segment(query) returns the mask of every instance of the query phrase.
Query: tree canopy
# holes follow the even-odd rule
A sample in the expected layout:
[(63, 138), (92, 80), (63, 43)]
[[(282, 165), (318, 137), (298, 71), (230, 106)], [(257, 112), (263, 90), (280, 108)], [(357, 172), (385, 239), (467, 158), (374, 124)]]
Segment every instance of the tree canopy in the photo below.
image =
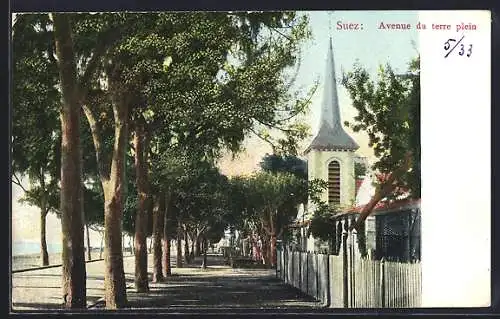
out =
[(410, 196), (414, 198), (420, 198), (420, 75), (420, 61), (418, 57), (409, 62), (407, 71), (403, 74), (397, 74), (389, 64), (380, 67), (376, 80), (371, 79), (370, 75), (366, 69), (358, 63), (354, 65), (353, 70), (343, 74), (342, 83), (346, 88), (358, 113), (353, 122), (345, 122), (356, 132), (362, 130), (366, 131), (369, 137), (369, 146), (373, 148), (377, 160), (373, 166), (374, 170), (387, 175), (395, 171), (405, 163), (407, 155), (411, 154), (411, 166), (397, 177), (395, 182), (399, 191), (388, 195), (393, 198), (401, 194), (401, 190), (409, 190)]

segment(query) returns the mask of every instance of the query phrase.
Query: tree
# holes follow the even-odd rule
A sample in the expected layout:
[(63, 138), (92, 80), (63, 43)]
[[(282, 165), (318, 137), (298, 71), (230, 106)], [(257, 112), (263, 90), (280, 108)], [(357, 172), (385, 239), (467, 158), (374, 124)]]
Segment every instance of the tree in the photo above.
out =
[[(152, 195), (154, 200), (153, 219), (153, 273), (154, 281), (161, 281), (163, 277), (171, 275), (170, 252), (170, 240), (176, 236), (175, 230), (177, 226), (174, 222), (175, 218), (173, 202), (175, 198), (174, 190), (177, 183), (178, 179), (183, 173), (185, 169), (180, 150), (171, 148), (165, 145), (169, 143), (161, 143), (163, 135), (161, 131), (156, 137), (158, 137), (154, 143), (155, 147), (151, 148), (151, 152), (150, 156), (151, 162), (151, 183)], [(163, 246), (160, 244), (163, 238)]]
[[(12, 130), (12, 181), (24, 190), (24, 195), (21, 201), (40, 208), (40, 223), (41, 227), (40, 240), (42, 265), (49, 265), (49, 260), (46, 241), (46, 217), (49, 212), (57, 212), (59, 208), (59, 194), (61, 134), (58, 114), (60, 103), (60, 94), (55, 86), (59, 77), (57, 65), (47, 58), (52, 55), (55, 49), (52, 35), (47, 29), (50, 22), (47, 15), (21, 15), (17, 17), (13, 30), (13, 107)], [(30, 184), (27, 189), (21, 183), (21, 176), (27, 176)]]
[(61, 210), (63, 234), (62, 267), (62, 273), (63, 295), (65, 306), (69, 308), (86, 308), (86, 272), (84, 252), (84, 237), (82, 208), (83, 208), (81, 151), (80, 153), (80, 123), (79, 119), (80, 109), (72, 37), (72, 24), (67, 14), (53, 14), (55, 44), (58, 61), (63, 104), (61, 114), (62, 147), (61, 152)]
[(106, 272), (105, 281), (105, 300), (107, 308), (118, 308), (126, 305), (126, 297), (122, 250), (122, 222), (127, 182), (125, 171), (127, 146), (130, 141), (129, 127), (136, 129), (131, 117), (150, 113), (154, 126), (169, 132), (164, 135), (167, 147), (183, 148), (195, 145), (206, 145), (199, 151), (200, 159), (213, 159), (225, 148), (238, 152), (245, 135), (253, 132), (256, 125), (279, 128), (284, 134), (277, 140), (284, 150), (295, 146), (299, 137), (304, 135), (304, 127), (297, 122), (289, 121), (305, 111), (310, 96), (290, 91), (286, 71), (296, 63), (300, 45), (310, 35), (307, 26), (307, 19), (292, 12), (267, 13), (184, 13), (132, 14), (124, 13), (102, 14), (72, 14), (74, 53), (73, 59), (77, 61), (76, 83), (78, 102), (82, 105), (92, 136), (98, 173), (104, 195), (105, 253)]
[(148, 224), (147, 219), (148, 207), (151, 201), (149, 180), (148, 175), (148, 150), (149, 138), (146, 133), (145, 121), (140, 117), (135, 119), (134, 145), (136, 180), (136, 184), (138, 195), (138, 201), (136, 218), (135, 223), (135, 256), (136, 260), (135, 267), (135, 283), (137, 292), (144, 292), (149, 290), (148, 284), (147, 261), (146, 238)]
[(307, 167), (307, 162), (295, 156), (289, 155), (266, 154), (263, 158), (260, 164), (261, 169), (268, 172), (286, 172), (290, 173), (303, 180), (307, 180), (308, 176)]
[[(284, 69), (293, 63), (294, 57), (288, 54), (296, 50), (298, 42), (307, 37), (305, 20), (299, 21), (296, 26), (291, 26), (291, 36), (283, 35), (287, 40), (273, 38), (263, 43), (258, 43), (256, 36), (264, 24), (272, 29), (286, 22), (293, 23), (294, 15), (289, 13), (257, 16), (253, 15), (201, 14), (169, 16), (162, 16), (159, 20), (167, 20), (175, 25), (182, 23), (182, 28), (161, 46), (168, 54), (165, 64), (165, 72), (152, 77), (144, 91), (148, 101), (160, 108), (152, 108), (153, 128), (159, 123), (164, 123), (170, 127), (170, 133), (163, 137), (162, 145), (205, 145), (201, 157), (216, 157), (223, 145), (234, 151), (238, 149), (246, 131), (251, 131), (255, 121), (276, 125), (278, 121), (273, 118), (280, 107), (289, 102), (290, 96), (282, 82), (280, 69)], [(290, 119), (303, 111), (308, 104), (295, 95), (295, 105), (287, 106), (279, 111)], [(292, 138), (303, 133), (301, 126), (296, 125), (286, 130), (286, 135)], [(242, 112), (246, 105), (253, 105), (257, 103), (264, 104), (258, 109), (252, 108)], [(234, 55), (239, 63), (229, 63), (228, 55)], [(263, 85), (256, 86), (255, 78), (262, 79)], [(242, 23), (240, 27), (233, 23), (235, 18), (239, 19)], [(246, 88), (244, 94), (235, 94), (241, 88)], [(221, 73), (227, 76), (223, 81), (217, 76)], [(285, 119), (281, 118), (279, 124), (285, 128)], [(253, 90), (258, 91), (258, 95), (247, 94)], [(288, 141), (287, 147), (292, 147), (295, 143)], [(216, 34), (221, 41), (212, 41)], [(268, 81), (272, 81), (277, 84), (271, 87)], [(247, 26), (251, 26), (253, 30), (249, 34)], [(267, 72), (269, 68), (277, 70), (277, 72)], [(249, 82), (248, 77), (251, 73), (253, 82)], [(235, 45), (243, 49), (234, 51)], [(164, 41), (156, 36), (152, 39)], [(186, 46), (186, 42), (191, 42), (191, 46)], [(264, 63), (268, 69), (261, 68)], [(176, 90), (176, 94), (171, 94), (172, 90)], [(169, 112), (164, 111), (167, 106)]]
[(420, 198), (420, 107), (419, 56), (409, 63), (408, 71), (402, 75), (396, 74), (390, 65), (382, 66), (379, 69), (377, 82), (371, 80), (369, 74), (360, 64), (355, 64), (353, 70), (344, 74), (342, 82), (349, 93), (358, 114), (354, 119), (354, 123), (345, 122), (346, 125), (352, 127), (355, 132), (362, 130), (367, 132), (377, 160), (372, 168), (388, 176), (377, 188), (376, 194), (364, 208), (358, 220), (353, 226), (357, 228), (380, 200), (386, 197), (390, 200), (400, 194), (402, 189), (409, 189), (409, 197)]
[(245, 224), (241, 229), (247, 228), (249, 232), (254, 232), (258, 233), (263, 241), (264, 259), (264, 263), (274, 267), (276, 260), (276, 242), (277, 238), (281, 237), (286, 228), (297, 214), (297, 205), (307, 199), (307, 180), (299, 179), (295, 175), (285, 172), (272, 173), (263, 171), (254, 174), (246, 178), (232, 178), (234, 193), (231, 195), (238, 197), (238, 202), (234, 208), (241, 212), (243, 216), (241, 223)]

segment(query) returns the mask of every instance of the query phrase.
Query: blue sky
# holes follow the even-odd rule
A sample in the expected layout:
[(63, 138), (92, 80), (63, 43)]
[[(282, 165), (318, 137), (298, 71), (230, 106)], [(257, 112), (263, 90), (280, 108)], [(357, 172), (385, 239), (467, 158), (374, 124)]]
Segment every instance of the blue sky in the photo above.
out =
[[(418, 54), (418, 32), (414, 27), (418, 21), (418, 15), (416, 11), (407, 12), (403, 11), (314, 11), (305, 13), (309, 15), (313, 38), (304, 46), (302, 60), (297, 85), (308, 87), (316, 80), (320, 79), (320, 85), (317, 90), (311, 105), (309, 119), (313, 135), (317, 132), (319, 119), (319, 107), (322, 96), (322, 81), (325, 70), (326, 57), (329, 36), (332, 38), (342, 121), (352, 119), (356, 114), (356, 110), (351, 106), (351, 102), (346, 91), (340, 85), (342, 70), (349, 71), (357, 60), (375, 77), (380, 64), (389, 63), (395, 69), (401, 72), (405, 71), (409, 61)], [(408, 30), (378, 30), (380, 22), (389, 23), (410, 23), (414, 29)], [(344, 23), (357, 23), (363, 25), (363, 30), (336, 30), (336, 24), (338, 20)], [(367, 146), (366, 139), (363, 134), (354, 134), (361, 147), (359, 154), (365, 156), (371, 156)]]

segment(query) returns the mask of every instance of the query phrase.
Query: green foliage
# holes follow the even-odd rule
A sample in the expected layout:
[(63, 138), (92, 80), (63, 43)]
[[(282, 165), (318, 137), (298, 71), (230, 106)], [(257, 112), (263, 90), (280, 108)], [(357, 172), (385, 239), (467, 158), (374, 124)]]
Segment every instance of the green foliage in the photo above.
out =
[[(231, 183), (214, 168), (213, 161), (226, 149), (237, 153), (247, 134), (257, 134), (272, 143), (277, 152), (295, 154), (297, 143), (307, 135), (307, 126), (298, 119), (306, 110), (315, 87), (305, 92), (292, 89), (295, 67), (299, 65), (300, 46), (311, 37), (307, 17), (293, 12), (255, 12), (251, 13), (195, 12), (191, 13), (71, 13), (74, 46), (78, 68), (78, 82), (82, 103), (94, 115), (101, 139), (101, 151), (97, 160), (89, 126), (84, 119), (81, 127), (84, 182), (93, 184), (85, 190), (86, 212), (91, 223), (102, 222), (95, 213), (103, 203), (102, 189), (92, 183), (111, 169), (110, 165), (114, 150), (114, 115), (111, 107), (118, 97), (126, 99), (131, 109), (129, 120), (145, 119), (150, 140), (150, 160), (149, 165), (153, 195), (169, 191), (173, 197), (171, 213), (190, 227), (206, 228), (207, 232), (218, 233), (228, 224), (237, 224)], [(47, 14), (24, 14), (18, 16), (14, 31), (14, 108), (13, 165), (16, 172), (39, 172), (41, 167), (52, 175), (56, 186), (60, 170), (60, 132), (58, 115), (60, 104), (58, 69), (54, 56), (52, 24)], [(126, 181), (123, 227), (129, 234), (133, 232), (137, 196), (133, 177)], [(291, 214), (295, 198), (282, 198), (280, 206)], [(130, 152), (127, 156), (127, 176), (134, 177)], [(275, 191), (298, 192), (277, 183)], [(263, 130), (279, 130), (279, 136), (263, 135)], [(293, 186), (304, 188), (303, 181)]]
[(307, 180), (308, 175), (307, 168), (307, 162), (295, 156), (287, 155), (270, 154), (266, 154), (260, 163), (260, 166), (263, 171), (272, 172), (288, 172), (294, 175), (299, 178)]
[(355, 168), (354, 166), (355, 172), (355, 178), (357, 179), (361, 177), (365, 176), (367, 168), (366, 167), (363, 163), (355, 162)]
[(310, 182), (310, 198), (314, 208), (314, 213), (311, 219), (310, 227), (308, 229), (308, 233), (324, 241), (328, 241), (335, 238), (335, 224), (334, 215), (340, 212), (337, 208), (329, 205), (321, 199), (321, 195), (327, 188), (327, 182), (320, 179), (316, 179)]
[(325, 208), (316, 210), (311, 220), (311, 223), (308, 232), (314, 236), (314, 237), (324, 241), (329, 241), (335, 238), (335, 225), (334, 213), (330, 211), (327, 207), (323, 207)]
[(88, 182), (83, 189), (84, 193), (84, 208), (85, 222), (89, 225), (104, 225), (104, 216), (103, 212), (104, 202), (104, 196), (101, 185), (96, 179)]
[(12, 112), (12, 167), (13, 181), (18, 184), (17, 175), (28, 177), (30, 184), (23, 197), (22, 202), (51, 211), (57, 211), (59, 207), (58, 198), (58, 186), (60, 166), (60, 151), (61, 135), (58, 115), (60, 95), (56, 87), (58, 79), (58, 70), (48, 57), (52, 57), (54, 50), (51, 39), (51, 35), (47, 28), (49, 22), (47, 16), (42, 14), (19, 15), (13, 28), (13, 75), (12, 98), (13, 107)]
[(298, 177), (291, 173), (281, 171), (273, 173), (266, 171), (262, 171), (248, 176), (233, 177), (230, 181), (232, 189), (231, 196), (233, 199), (233, 211), (236, 216), (235, 221), (238, 229), (242, 230), (247, 233), (257, 232), (262, 235), (270, 235), (271, 229), (274, 229), (275, 235), (282, 236), (288, 226), (297, 215), (297, 208), (300, 203), (304, 203), (307, 199), (308, 186), (307, 180)]
[(397, 186), (409, 189), (412, 197), (420, 198), (420, 61), (418, 57), (409, 63), (408, 71), (402, 75), (396, 74), (390, 65), (380, 66), (376, 82), (372, 80), (368, 72), (360, 64), (355, 64), (352, 71), (343, 74), (342, 83), (346, 88), (358, 113), (353, 123), (345, 123), (356, 132), (362, 130), (366, 131), (370, 140), (369, 146), (374, 148), (374, 153), (378, 160), (372, 168), (383, 173), (389, 173), (393, 171), (403, 163), (406, 152), (411, 151), (413, 156), (411, 169), (402, 176)]

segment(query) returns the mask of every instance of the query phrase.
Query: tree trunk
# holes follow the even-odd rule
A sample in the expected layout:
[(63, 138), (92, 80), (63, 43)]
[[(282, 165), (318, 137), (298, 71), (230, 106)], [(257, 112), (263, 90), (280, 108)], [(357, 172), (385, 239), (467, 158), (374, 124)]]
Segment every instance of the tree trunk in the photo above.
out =
[(123, 209), (122, 194), (120, 189), (113, 191), (107, 187), (105, 194), (105, 245), (105, 280), (104, 284), (105, 292), (105, 301), (107, 309), (115, 309), (124, 307), (126, 304), (126, 286), (124, 272), (122, 242), (122, 225), (121, 221)]
[(194, 256), (195, 250), (195, 240), (196, 242), (195, 235), (193, 234), (190, 236), (191, 240), (191, 244), (190, 257), (191, 261), (193, 259), (195, 255)]
[(60, 115), (62, 136), (61, 157), (60, 205), (63, 239), (62, 262), (62, 284), (64, 304), (66, 308), (86, 308), (86, 275), (84, 245), (84, 230), (82, 218), (82, 208), (81, 169), (82, 162), (80, 148), (80, 110), (72, 36), (72, 29), (68, 14), (52, 14), (57, 59), (58, 58), (60, 80), (62, 95), (62, 107)]
[(200, 246), (202, 241), (201, 237), (198, 235), (195, 240), (195, 245), (193, 249), (194, 253), (194, 256), (198, 257), (199, 256), (200, 256), (202, 251)]
[(163, 245), (164, 243), (163, 252), (163, 260), (164, 276), (171, 276), (171, 240), (169, 235), (168, 222), (168, 217), (170, 205), (170, 200), (171, 196), (170, 192), (166, 192), (164, 199), (165, 199), (163, 217), (164, 217), (163, 224)]
[(189, 256), (189, 239), (188, 232), (186, 231), (184, 231), (184, 257), (186, 264), (188, 264), (190, 263)]
[[(275, 267), (277, 259), (276, 252), (276, 228), (274, 222), (273, 213), (270, 214), (269, 226), (269, 230), (270, 230), (268, 239), (269, 247), (269, 263), (271, 267)], [(275, 213), (277, 213), (276, 210)]]
[(90, 239), (89, 230), (88, 224), (86, 222), (85, 227), (86, 227), (87, 245), (87, 260), (90, 261), (92, 260), (91, 251)]
[(267, 255), (267, 246), (264, 241), (262, 241), (262, 245), (261, 252), (262, 250), (261, 258), (260, 262), (265, 265), (267, 265), (267, 260), (268, 262)]
[[(105, 202), (105, 299), (106, 309), (115, 309), (125, 307), (127, 303), (125, 275), (124, 272), (122, 242), (122, 224), (124, 204), (124, 191), (126, 183), (125, 172), (125, 154), (128, 137), (128, 104), (121, 99), (117, 101), (113, 101), (113, 109), (115, 120), (115, 136), (114, 147), (111, 166), (111, 173), (109, 179), (104, 178), (103, 183)], [(113, 86), (111, 92), (119, 92), (119, 88)], [(110, 81), (110, 87), (114, 82)]]
[(164, 276), (171, 276), (171, 246), (170, 237), (168, 231), (168, 217), (170, 205), (170, 200), (171, 196), (170, 192), (167, 192), (164, 197), (165, 203), (164, 201), (163, 218), (164, 216), (163, 225), (163, 237), (164, 241), (163, 256)]
[(100, 250), (99, 259), (102, 259), (103, 247), (103, 243), (104, 235), (102, 232), (101, 235)]
[(349, 226), (349, 231), (356, 229), (358, 233), (361, 231), (360, 227), (366, 219), (372, 212), (374, 207), (384, 198), (390, 194), (395, 188), (395, 183), (404, 173), (408, 171), (412, 164), (412, 152), (408, 151), (405, 155), (402, 165), (395, 169), (384, 182), (377, 187), (375, 193), (368, 203), (364, 206), (359, 215), (356, 221)]
[(162, 267), (162, 259), (163, 255), (162, 248), (162, 240), (164, 228), (164, 213), (165, 199), (164, 194), (159, 193), (161, 194), (155, 198), (155, 204), (153, 210), (153, 282), (159, 282), (164, 280), (163, 272)]
[(177, 249), (176, 258), (176, 267), (181, 269), (183, 261), (182, 258), (182, 234), (181, 223), (182, 222), (178, 221), (177, 240), (176, 251)]
[(164, 239), (163, 244), (164, 244), (163, 251), (163, 262), (164, 276), (166, 277), (171, 276), (171, 244), (170, 239), (167, 235), (166, 239)]
[(135, 242), (133, 237), (131, 241), (132, 245), (132, 251), (131, 255), (135, 255)]
[(207, 268), (207, 251), (208, 249), (207, 240), (204, 236), (203, 241), (203, 257), (202, 268), (205, 269)]
[(147, 220), (147, 213), (149, 197), (149, 189), (147, 171), (147, 149), (146, 134), (144, 124), (137, 120), (135, 127), (134, 145), (135, 151), (135, 163), (136, 181), (138, 197), (137, 210), (135, 221), (135, 287), (137, 292), (147, 292), (149, 289), (148, 282), (147, 263), (148, 259), (147, 240), (146, 236), (148, 223)]
[(41, 220), (41, 249), (41, 254), (42, 266), (48, 266), (49, 264), (49, 257), (47, 248), (46, 237), (46, 219), (47, 213), (46, 209), (42, 206), (41, 216), (40, 214)]
[(276, 234), (273, 233), (271, 236), (270, 241), (270, 251), (271, 259), (270, 257), (271, 262), (271, 266), (274, 267), (276, 266), (277, 262), (276, 242)]

